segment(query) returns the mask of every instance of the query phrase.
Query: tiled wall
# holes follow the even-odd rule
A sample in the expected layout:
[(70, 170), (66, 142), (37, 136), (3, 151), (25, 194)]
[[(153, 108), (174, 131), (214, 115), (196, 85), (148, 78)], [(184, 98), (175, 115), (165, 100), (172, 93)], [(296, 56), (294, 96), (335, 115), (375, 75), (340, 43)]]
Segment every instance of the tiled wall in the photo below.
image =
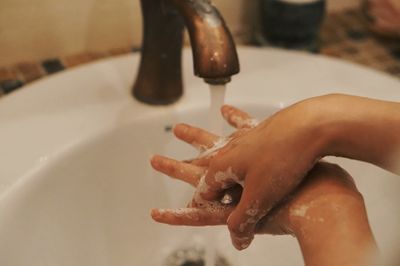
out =
[[(39, 1), (23, 0), (0, 0), (0, 67), (12, 65), (17, 63), (39, 61), (48, 58), (64, 56), (86, 52), (99, 53), (117, 48), (133, 46), (140, 43), (141, 35), (141, 20), (139, 4), (139, 0), (120, 0), (116, 1), (106, 0), (43, 0)], [(224, 15), (232, 31), (238, 39), (246, 39), (251, 32), (252, 25), (256, 19), (257, 7), (257, 0), (213, 0)], [(328, 10), (335, 10), (357, 5), (360, 0), (328, 0)]]

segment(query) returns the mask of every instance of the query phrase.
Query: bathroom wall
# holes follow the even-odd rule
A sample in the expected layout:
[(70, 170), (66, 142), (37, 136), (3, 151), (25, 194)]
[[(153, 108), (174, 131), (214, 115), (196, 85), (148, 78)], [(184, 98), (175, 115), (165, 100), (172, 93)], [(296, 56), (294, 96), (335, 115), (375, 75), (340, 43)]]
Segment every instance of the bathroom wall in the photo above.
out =
[[(7, 66), (21, 62), (35, 61), (84, 52), (99, 52), (117, 48), (139, 45), (141, 37), (141, 20), (139, 4), (139, 0), (121, 0), (117, 1), (107, 0), (43, 0), (39, 1), (23, 0), (0, 0), (0, 67)], [(214, 0), (215, 5), (219, 7), (238, 41), (245, 41), (251, 33), (252, 26), (256, 18), (256, 0)], [(360, 0), (328, 0), (328, 10), (333, 11), (345, 8), (357, 6)]]

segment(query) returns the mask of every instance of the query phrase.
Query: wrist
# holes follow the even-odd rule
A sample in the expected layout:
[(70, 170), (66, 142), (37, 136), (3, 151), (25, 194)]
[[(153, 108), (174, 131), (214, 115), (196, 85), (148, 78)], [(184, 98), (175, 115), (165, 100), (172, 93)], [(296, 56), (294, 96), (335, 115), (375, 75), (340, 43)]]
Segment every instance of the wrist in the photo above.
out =
[(308, 124), (307, 129), (311, 133), (310, 137), (312, 142), (310, 142), (315, 144), (314, 155), (316, 160), (335, 153), (334, 143), (338, 141), (339, 137), (337, 128), (337, 124), (340, 123), (339, 118), (343, 116), (343, 111), (347, 108), (338, 107), (338, 103), (342, 97), (347, 97), (346, 95), (330, 94), (307, 99), (299, 103), (300, 107), (308, 118), (306, 122)]
[(304, 108), (308, 108), (308, 113), (312, 113), (311, 128), (314, 132), (315, 139), (318, 143), (316, 155), (319, 158), (330, 155), (350, 158), (371, 163), (393, 172), (400, 173), (400, 134), (400, 104), (398, 103), (347, 95), (335, 94), (331, 94), (305, 100), (302, 104)]
[[(354, 212), (358, 212), (363, 207), (359, 199), (356, 199), (352, 196), (346, 196), (331, 194), (324, 196), (320, 196), (305, 203), (299, 203), (292, 206), (289, 214), (291, 227), (298, 240), (302, 242), (308, 239), (315, 237), (322, 239), (321, 235), (328, 234), (332, 228), (336, 228), (343, 223), (350, 224), (353, 222)], [(350, 205), (349, 201), (353, 201)]]
[(376, 245), (368, 221), (363, 201), (361, 196), (353, 195), (336, 195), (332, 194), (315, 200), (291, 213), (291, 221), (293, 232), (299, 243), (307, 266), (314, 265), (369, 265), (372, 258), (370, 254), (376, 254)]

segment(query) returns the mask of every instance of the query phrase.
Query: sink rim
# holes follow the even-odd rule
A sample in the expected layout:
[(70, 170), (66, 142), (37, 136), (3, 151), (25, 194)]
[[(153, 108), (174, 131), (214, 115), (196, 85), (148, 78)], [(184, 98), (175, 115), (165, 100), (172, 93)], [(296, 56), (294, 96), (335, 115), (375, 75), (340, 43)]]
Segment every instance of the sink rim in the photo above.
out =
[[(135, 76), (140, 55), (136, 53), (109, 58), (70, 69), (30, 84), (24, 88), (8, 95), (0, 100), (0, 146), (2, 150), (0, 157), (2, 164), (0, 171), (0, 195), (26, 175), (38, 167), (44, 167), (46, 159), (50, 158), (67, 147), (77, 145), (103, 132), (115, 129), (119, 125), (153, 117), (164, 112), (182, 110), (206, 105), (207, 93), (204, 83), (193, 75), (191, 67), (184, 67), (184, 77), (186, 88), (184, 96), (177, 103), (167, 106), (149, 106), (132, 99), (129, 89)], [(321, 89), (322, 94), (340, 92), (384, 99), (400, 99), (398, 91), (400, 84), (399, 80), (387, 74), (358, 65), (323, 56), (270, 48), (239, 47), (238, 51), (242, 61), (242, 74), (233, 78), (232, 87), (246, 79), (251, 79), (252, 75), (264, 70), (279, 72), (282, 68), (305, 64), (308, 68), (314, 64), (320, 64), (335, 74), (349, 71), (383, 85), (379, 88), (361, 90), (357, 88), (343, 89)], [(256, 97), (252, 95), (246, 100), (239, 96), (235, 89), (230, 103), (243, 103), (268, 104), (282, 108), (296, 101), (314, 94), (311, 90), (287, 93), (281, 90), (274, 95), (268, 92), (258, 90), (269, 97)], [(184, 65), (191, 66), (192, 62), (190, 51), (185, 49), (183, 59)], [(252, 72), (247, 69), (245, 65), (251, 65), (253, 61), (261, 66)], [(95, 85), (99, 86), (88, 87), (84, 92), (79, 86)], [(255, 62), (265, 57), (267, 62)], [(99, 80), (87, 80), (87, 74), (90, 78)], [(274, 63), (267, 61), (273, 57)], [(228, 96), (233, 90), (228, 89)], [(352, 77), (346, 77), (351, 81)]]
[[(187, 90), (182, 100), (171, 106), (152, 107), (141, 104), (131, 99), (129, 89), (138, 58), (138, 54), (117, 57), (74, 69), (35, 83), (20, 91), (0, 101), (0, 121), (4, 121), (0, 126), (0, 147), (5, 147), (0, 155), (0, 161), (6, 162), (0, 169), (0, 191), (0, 207), (14, 211), (12, 201), (34, 186), (39, 187), (34, 177), (61, 162), (60, 158), (82, 151), (92, 143), (96, 143), (106, 135), (113, 135), (116, 130), (123, 130), (127, 126), (131, 127), (139, 121), (152, 120), (165, 112), (181, 113), (206, 108), (208, 97), (207, 90), (201, 80), (194, 77), (190, 67), (185, 68), (185, 82), (192, 85)], [(400, 100), (398, 91), (400, 82), (391, 77), (369, 69), (348, 64), (332, 59), (300, 53), (268, 49), (244, 48), (238, 50), (243, 57), (245, 67), (241, 76), (236, 77), (228, 94), (229, 103), (280, 108), (305, 97), (337, 90), (323, 86), (320, 90), (300, 84), (308, 91), (295, 90), (289, 91), (267, 90), (256, 88), (249, 88), (260, 94), (243, 97), (242, 87), (250, 80), (266, 70), (271, 71), (266, 75), (270, 80), (266, 84), (276, 84), (281, 87), (295, 83), (298, 79), (305, 82), (314, 76), (306, 76), (303, 81), (297, 72), (292, 72), (294, 83), (280, 83), (279, 77), (273, 77), (286, 69), (293, 71), (298, 66), (306, 66), (322, 64), (326, 66), (317, 78), (325, 77), (328, 70), (333, 80), (339, 73), (346, 80), (342, 83), (331, 83), (338, 85), (345, 83), (350, 79), (350, 88), (346, 93), (357, 94), (384, 99), (395, 99)], [(359, 75), (366, 75), (365, 80), (387, 87), (375, 89), (371, 87), (364, 90), (357, 88), (364, 82), (351, 82), (352, 77), (344, 75), (347, 70)], [(265, 68), (248, 71), (249, 61), (260, 58), (271, 60), (265, 63)], [(191, 65), (190, 52), (186, 50), (184, 56), (185, 64)], [(93, 82), (86, 79), (94, 79), (100, 74), (105, 74)], [(80, 90), (83, 85), (88, 86), (86, 91)], [(21, 161), (11, 159), (22, 157)], [(262, 66), (264, 62), (255, 62)], [(387, 95), (379, 95), (385, 91)], [(305, 74), (300, 69), (299, 74)], [(321, 86), (321, 82), (315, 86)]]

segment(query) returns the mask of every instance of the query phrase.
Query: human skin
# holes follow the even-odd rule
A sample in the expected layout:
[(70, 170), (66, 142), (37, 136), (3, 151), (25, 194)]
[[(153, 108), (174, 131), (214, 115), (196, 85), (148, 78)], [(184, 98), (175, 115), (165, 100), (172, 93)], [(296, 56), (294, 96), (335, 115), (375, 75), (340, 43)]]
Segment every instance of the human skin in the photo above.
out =
[[(243, 123), (243, 121), (250, 121), (251, 117), (247, 114), (229, 106), (222, 107), (222, 114), (230, 124), (241, 128), (228, 139), (228, 143), (214, 152), (191, 161), (192, 165), (207, 166), (206, 178), (197, 188), (197, 199), (201, 198), (208, 201), (214, 201), (220, 198), (225, 189), (238, 183), (243, 184), (243, 192), (239, 202), (227, 220), (227, 224), (230, 231), (233, 245), (240, 250), (249, 246), (255, 234), (257, 223), (271, 211), (274, 206), (293, 191), (318, 161), (325, 156), (331, 155), (345, 157), (368, 162), (393, 172), (399, 174), (400, 134), (400, 104), (354, 96), (334, 94), (312, 98), (295, 104), (278, 112), (254, 127), (252, 123)], [(208, 134), (200, 129), (181, 124), (174, 129), (177, 137), (198, 147), (205, 146), (209, 148), (213, 145), (216, 136)], [(231, 175), (224, 178), (216, 178), (217, 174), (226, 172), (231, 170)], [(201, 142), (194, 136), (200, 136)], [(253, 215), (247, 215), (250, 210)]]
[[(283, 225), (292, 230), (300, 245), (306, 266), (354, 265), (358, 266), (378, 265), (378, 250), (369, 223), (363, 199), (361, 195), (357, 190), (350, 175), (338, 166), (329, 163), (319, 162), (313, 168), (295, 192), (283, 206), (278, 206), (257, 225), (256, 232), (274, 233), (275, 227)], [(263, 226), (271, 222), (272, 230)]]
[[(306, 266), (329, 266), (344, 265), (359, 266), (376, 265), (378, 254), (376, 244), (370, 228), (362, 196), (357, 190), (351, 177), (342, 169), (338, 166), (324, 162), (320, 162), (315, 166), (295, 192), (282, 202), (257, 224), (256, 234), (291, 234), (296, 237), (300, 246)], [(228, 217), (235, 207), (221, 205), (210, 209), (206, 208), (190, 207), (179, 209), (153, 209), (151, 215), (158, 222), (173, 225), (200, 226), (219, 225), (225, 225)], [(160, 171), (179, 179), (175, 174), (184, 167), (186, 175), (194, 176), (189, 169), (180, 162), (174, 161), (168, 158), (156, 156), (152, 161), (153, 166)], [(182, 178), (187, 182), (188, 178)]]
[[(290, 196), (282, 201), (266, 216), (257, 223), (256, 234), (293, 234), (298, 239), (306, 265), (367, 265), (378, 252), (369, 226), (362, 196), (357, 190), (351, 177), (341, 167), (324, 162), (319, 162), (310, 172), (305, 179)], [(240, 192), (234, 187), (227, 190), (236, 199), (230, 205), (224, 205), (216, 200), (209, 205), (198, 206), (195, 202), (191, 202), (187, 208), (164, 210), (156, 209), (152, 210), (152, 216), (156, 221), (173, 225), (188, 225), (193, 226), (222, 225), (226, 224), (228, 217), (236, 207), (237, 202), (240, 197)], [(181, 162), (161, 156), (154, 156), (151, 161), (153, 168), (170, 176), (179, 179), (197, 187), (207, 170), (207, 165), (197, 165), (192, 162)], [(218, 137), (203, 130), (193, 129), (177, 132), (181, 138), (188, 140), (197, 147), (208, 147)], [(242, 121), (249, 121), (247, 115), (236, 109), (232, 109), (231, 115), (225, 117), (237, 127), (239, 122), (244, 129), (252, 127)]]

